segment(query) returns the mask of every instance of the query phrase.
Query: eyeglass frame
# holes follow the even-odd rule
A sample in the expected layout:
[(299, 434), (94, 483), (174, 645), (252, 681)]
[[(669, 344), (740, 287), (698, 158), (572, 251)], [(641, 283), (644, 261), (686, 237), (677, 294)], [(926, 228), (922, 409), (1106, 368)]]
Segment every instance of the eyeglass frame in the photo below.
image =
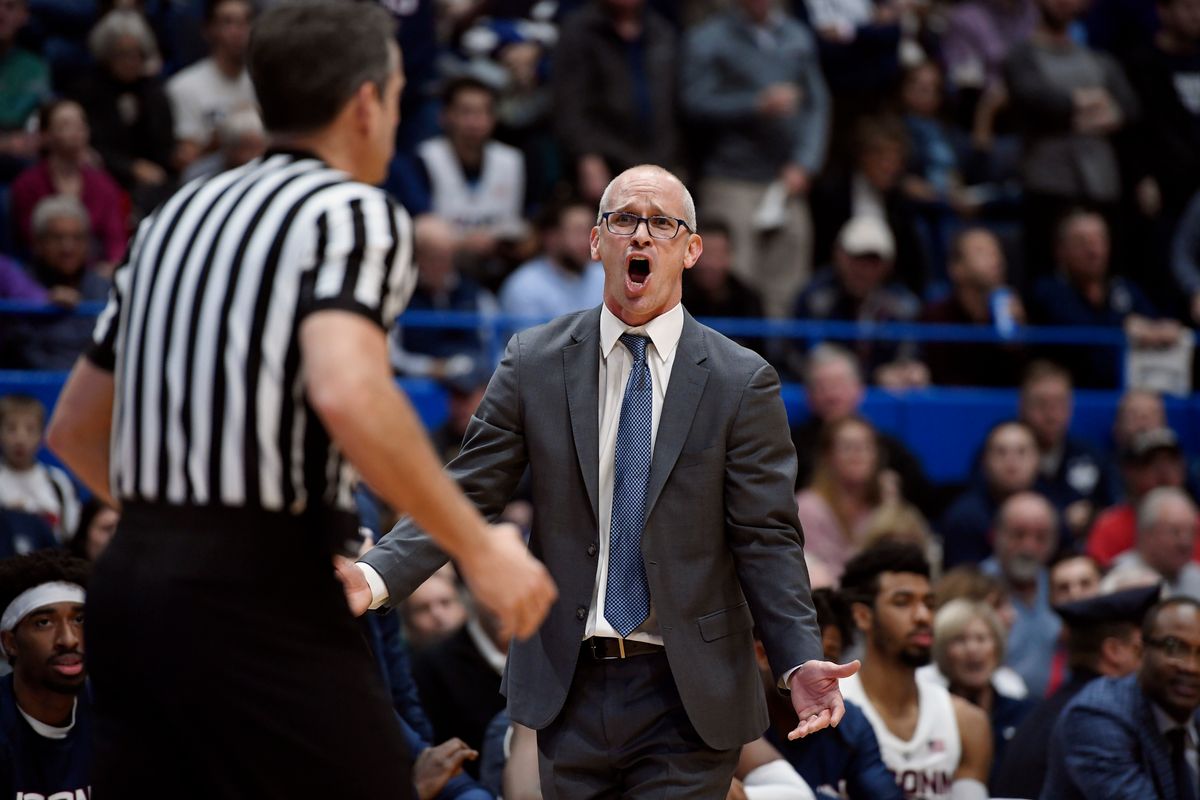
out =
[[(1173, 661), (1180, 662), (1188, 661), (1200, 663), (1200, 647), (1194, 647), (1173, 636), (1163, 636), (1165, 637), (1147, 638), (1143, 640), (1143, 644), (1163, 651), (1164, 656)], [(1168, 651), (1174, 648), (1167, 643), (1176, 643), (1186, 649), (1186, 653), (1173, 655)]]
[[(652, 238), (667, 241), (675, 239), (678, 235), (681, 228), (686, 228), (690, 234), (694, 232), (690, 225), (683, 219), (661, 214), (652, 215), (648, 217), (640, 216), (627, 211), (614, 210), (602, 212), (600, 216), (610, 234), (618, 236), (633, 236), (644, 222), (648, 235)], [(620, 213), (636, 218), (635, 227), (628, 233), (619, 233), (612, 229), (610, 219), (611, 215)], [(668, 237), (657, 236), (651, 228), (650, 220), (656, 218), (668, 219), (677, 223), (674, 233)]]

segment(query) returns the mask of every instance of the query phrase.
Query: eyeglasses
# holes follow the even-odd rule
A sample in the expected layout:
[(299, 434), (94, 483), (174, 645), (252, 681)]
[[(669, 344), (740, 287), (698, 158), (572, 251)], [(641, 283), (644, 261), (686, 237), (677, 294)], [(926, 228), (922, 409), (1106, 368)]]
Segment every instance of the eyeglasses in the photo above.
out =
[(1147, 639), (1143, 643), (1162, 651), (1167, 658), (1176, 661), (1200, 661), (1200, 647), (1195, 647), (1175, 637), (1168, 636), (1163, 638)]
[(691, 229), (684, 220), (662, 215), (643, 217), (628, 212), (616, 211), (604, 212), (601, 216), (609, 232), (616, 235), (627, 236), (633, 235), (642, 223), (646, 223), (647, 230), (652, 238), (668, 240), (674, 238), (681, 228)]

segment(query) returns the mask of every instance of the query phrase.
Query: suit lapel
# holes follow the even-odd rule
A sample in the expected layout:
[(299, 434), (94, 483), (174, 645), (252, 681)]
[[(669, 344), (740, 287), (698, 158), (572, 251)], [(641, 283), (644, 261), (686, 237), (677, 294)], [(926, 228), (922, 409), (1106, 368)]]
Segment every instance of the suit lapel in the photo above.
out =
[(1149, 700), (1141, 689), (1135, 678), (1131, 685), (1136, 694), (1141, 715), (1139, 728), (1149, 758), (1153, 781), (1161, 791), (1162, 797), (1170, 800), (1178, 797), (1169, 749), (1164, 737), (1159, 731), (1158, 724)]
[(660, 417), (654, 449), (647, 493), (646, 514), (648, 518), (678, 458), (692, 424), (709, 375), (709, 369), (702, 364), (707, 358), (703, 330), (685, 310), (685, 320)]
[(563, 363), (568, 404), (574, 444), (594, 518), (598, 522), (598, 450), (599, 428), (598, 405), (599, 339), (599, 309), (582, 316), (572, 335), (574, 342), (563, 348)]

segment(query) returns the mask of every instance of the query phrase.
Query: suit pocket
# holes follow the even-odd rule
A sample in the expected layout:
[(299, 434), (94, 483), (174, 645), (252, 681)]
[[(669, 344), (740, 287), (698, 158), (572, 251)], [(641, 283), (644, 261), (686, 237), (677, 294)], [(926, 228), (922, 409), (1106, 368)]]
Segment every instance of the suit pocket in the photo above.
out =
[(698, 450), (691, 450), (685, 449), (681, 451), (674, 469), (683, 469), (691, 467), (711, 461), (721, 455), (716, 445), (711, 446)]
[(753, 618), (747, 603), (744, 602), (738, 605), (699, 617), (697, 621), (703, 641), (711, 642), (741, 631), (750, 630), (753, 626)]

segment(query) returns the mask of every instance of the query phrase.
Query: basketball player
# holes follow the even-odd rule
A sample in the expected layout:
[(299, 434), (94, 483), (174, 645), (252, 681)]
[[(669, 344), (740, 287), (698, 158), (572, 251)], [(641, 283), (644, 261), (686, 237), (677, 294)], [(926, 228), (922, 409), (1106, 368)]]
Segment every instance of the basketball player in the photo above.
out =
[(842, 579), (842, 591), (851, 603), (854, 622), (866, 641), (861, 673), (841, 681), (843, 696), (863, 709), (876, 734), (884, 763), (892, 773), (906, 800), (987, 800), (986, 782), (993, 756), (989, 720), (982, 710), (933, 683), (915, 680), (916, 669), (929, 662), (932, 642), (933, 596), (928, 562), (916, 546), (886, 542), (861, 553), (848, 563)]

